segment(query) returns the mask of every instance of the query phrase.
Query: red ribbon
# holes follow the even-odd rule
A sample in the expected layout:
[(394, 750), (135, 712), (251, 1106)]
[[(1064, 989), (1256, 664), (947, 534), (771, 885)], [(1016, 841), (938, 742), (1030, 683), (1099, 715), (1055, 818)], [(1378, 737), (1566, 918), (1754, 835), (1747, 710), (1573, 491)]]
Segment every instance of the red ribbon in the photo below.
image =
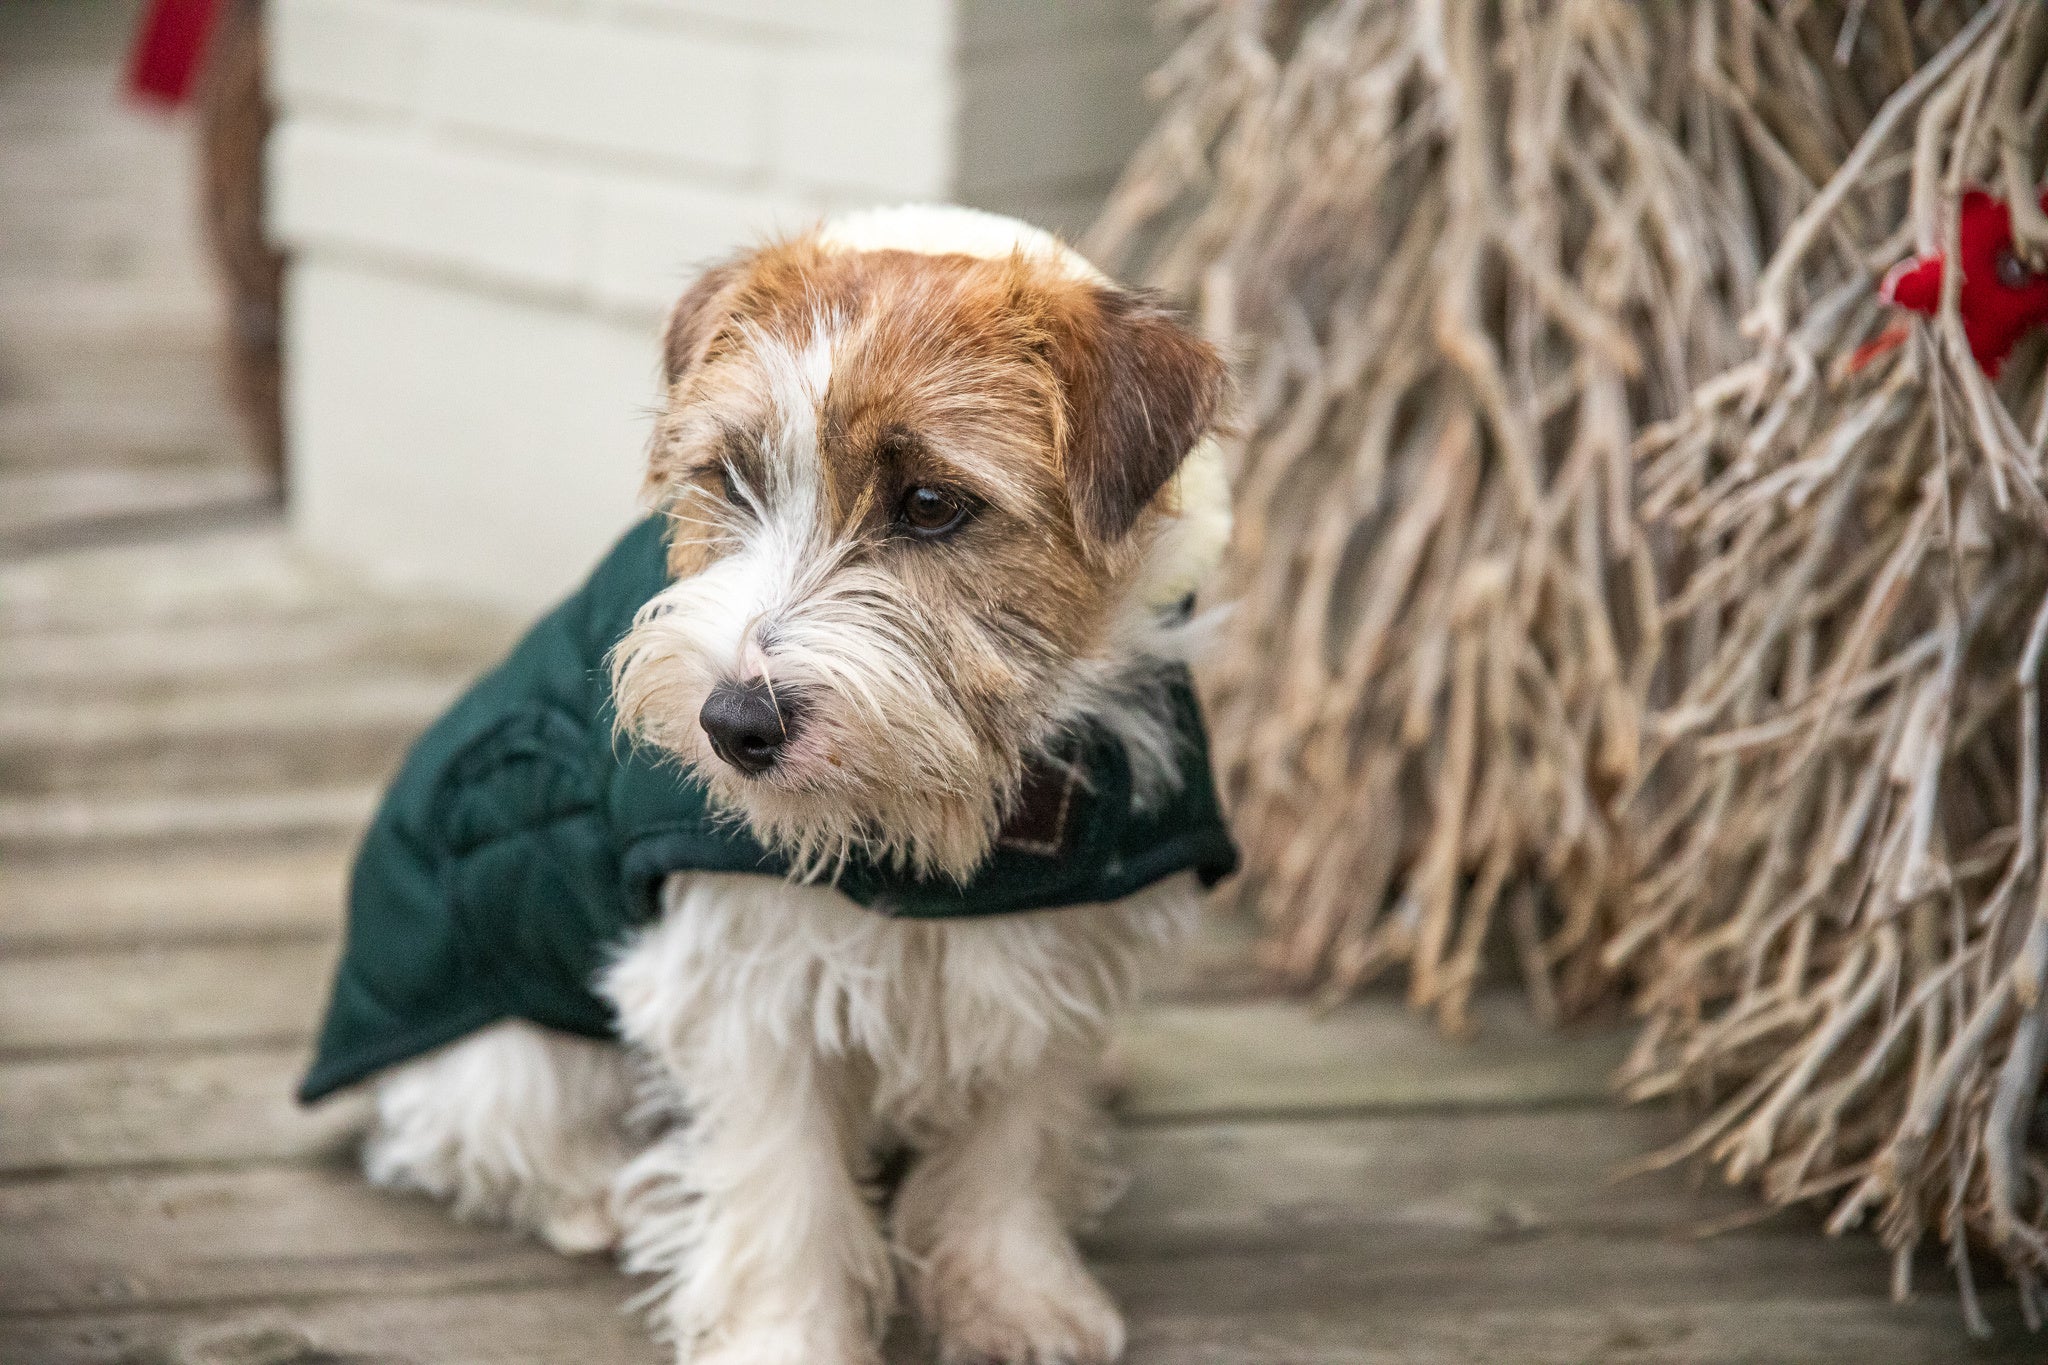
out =
[(126, 87), (133, 96), (145, 102), (167, 106), (181, 105), (188, 98), (208, 41), (219, 15), (221, 0), (151, 0), (138, 27), (126, 75)]

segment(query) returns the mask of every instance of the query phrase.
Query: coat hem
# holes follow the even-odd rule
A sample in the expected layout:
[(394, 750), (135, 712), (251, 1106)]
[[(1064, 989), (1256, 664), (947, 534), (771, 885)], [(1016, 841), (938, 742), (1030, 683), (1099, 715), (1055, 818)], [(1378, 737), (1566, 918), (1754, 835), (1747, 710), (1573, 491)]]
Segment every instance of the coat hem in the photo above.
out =
[(489, 1025), (511, 1017), (511, 1012), (493, 1004), (445, 1016), (381, 1041), (377, 1046), (359, 1048), (337, 1057), (319, 1057), (300, 1084), (296, 1098), (301, 1105), (311, 1105), (382, 1070), (454, 1042)]

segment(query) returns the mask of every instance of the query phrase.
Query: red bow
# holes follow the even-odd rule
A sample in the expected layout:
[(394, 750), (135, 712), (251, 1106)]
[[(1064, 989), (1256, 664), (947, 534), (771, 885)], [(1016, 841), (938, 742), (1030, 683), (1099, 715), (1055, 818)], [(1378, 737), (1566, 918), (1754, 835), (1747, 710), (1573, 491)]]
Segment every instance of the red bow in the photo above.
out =
[(138, 98), (155, 103), (178, 105), (186, 99), (220, 9), (220, 0), (154, 0), (141, 17), (127, 73), (127, 87)]
[[(1966, 191), (1960, 208), (1959, 253), (1964, 268), (1957, 306), (1975, 359), (1986, 374), (1995, 378), (2004, 360), (2026, 331), (2048, 322), (2048, 275), (2031, 270), (2015, 249), (2009, 205), (1980, 190)], [(1938, 310), (1945, 260), (1938, 254), (1903, 261), (1886, 275), (1880, 290), (1883, 298), (1902, 307), (1930, 316)], [(2042, 206), (2048, 210), (2048, 191), (2043, 191)]]

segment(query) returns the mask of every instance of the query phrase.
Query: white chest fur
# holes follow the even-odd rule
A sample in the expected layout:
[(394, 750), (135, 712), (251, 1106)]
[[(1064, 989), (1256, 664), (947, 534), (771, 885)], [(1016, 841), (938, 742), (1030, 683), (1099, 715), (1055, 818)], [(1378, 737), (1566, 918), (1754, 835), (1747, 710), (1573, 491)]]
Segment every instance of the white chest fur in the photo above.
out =
[(1056, 1047), (1097, 1041), (1110, 1018), (1131, 1001), (1144, 965), (1183, 936), (1196, 908), (1192, 876), (1172, 878), (1118, 903), (982, 918), (929, 921), (898, 919), (866, 909), (830, 888), (794, 886), (759, 877), (683, 874), (664, 886), (664, 916), (624, 952), (603, 983), (628, 1039), (692, 1070), (748, 1056), (761, 1048), (809, 1050), (822, 1058), (852, 1058), (873, 1066), (877, 1115), (909, 1128), (981, 1087), (1032, 1070)]

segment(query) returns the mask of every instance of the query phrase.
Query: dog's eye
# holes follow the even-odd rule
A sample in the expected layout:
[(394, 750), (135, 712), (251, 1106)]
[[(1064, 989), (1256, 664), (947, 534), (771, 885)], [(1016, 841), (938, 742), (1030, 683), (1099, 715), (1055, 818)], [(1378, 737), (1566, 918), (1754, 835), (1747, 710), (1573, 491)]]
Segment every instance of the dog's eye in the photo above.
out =
[(744, 507), (746, 503), (737, 478), (730, 463), (721, 461), (716, 467), (720, 488), (727, 501), (735, 507)]
[(2000, 285), (2008, 289), (2017, 290), (2025, 287), (2030, 281), (2032, 273), (2024, 262), (2011, 247), (2000, 248), (1995, 261), (1995, 274)]
[(900, 505), (899, 515), (902, 526), (920, 538), (931, 539), (946, 535), (957, 528), (966, 519), (969, 509), (966, 501), (941, 489), (928, 486), (914, 486), (906, 492)]

